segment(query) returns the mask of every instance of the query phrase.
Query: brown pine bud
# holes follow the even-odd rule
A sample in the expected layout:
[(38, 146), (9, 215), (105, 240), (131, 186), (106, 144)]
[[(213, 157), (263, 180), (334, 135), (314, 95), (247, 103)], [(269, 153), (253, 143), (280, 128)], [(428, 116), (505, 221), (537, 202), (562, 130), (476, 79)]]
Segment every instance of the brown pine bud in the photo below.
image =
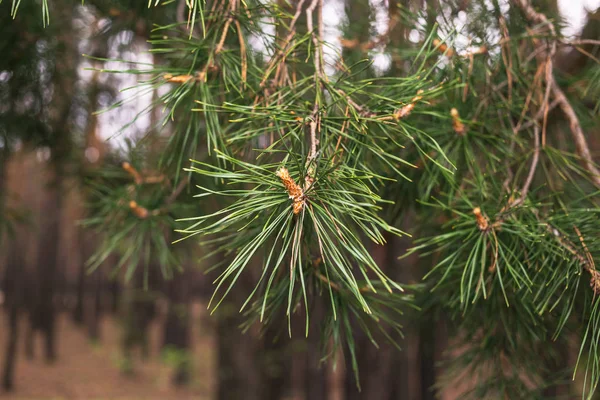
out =
[(138, 203), (133, 200), (129, 202), (129, 206), (132, 211), (138, 218), (143, 219), (147, 218), (149, 213), (147, 209), (137, 204)]
[(171, 83), (185, 83), (194, 78), (192, 75), (187, 74), (183, 75), (179, 75), (165, 74), (163, 76), (165, 80)]
[(432, 42), (435, 47), (437, 47), (437, 50), (444, 54), (448, 57), (452, 57), (454, 55), (454, 51), (453, 49), (448, 47), (446, 44), (441, 42), (442, 41), (436, 38)]
[(289, 198), (293, 200), (293, 210), (294, 214), (298, 214), (304, 208), (305, 202), (304, 193), (302, 189), (293, 179), (290, 175), (288, 170), (284, 167), (282, 167), (275, 173), (281, 180), (288, 193)]
[(351, 49), (355, 48), (360, 45), (360, 42), (356, 39), (352, 39), (340, 38), (340, 43), (342, 47), (346, 48)]
[(481, 209), (477, 207), (473, 209), (473, 214), (474, 214), (476, 218), (477, 224), (480, 230), (485, 231), (487, 231), (489, 227), (489, 222), (487, 218), (483, 215)]
[(450, 113), (452, 117), (453, 121), (453, 128), (456, 133), (461, 136), (465, 134), (466, 128), (464, 124), (460, 121), (460, 116), (457, 109), (456, 108), (452, 108)]
[(143, 180), (141, 175), (139, 173), (131, 164), (127, 162), (123, 162), (122, 164), (122, 168), (126, 171), (133, 177), (136, 184), (140, 184)]
[(421, 93), (422, 95), (423, 91), (424, 90), (418, 90), (416, 95), (411, 101), (411, 103), (404, 106), (399, 109), (393, 114), (393, 119), (398, 120), (407, 117), (412, 112), (415, 107), (415, 103), (420, 100), (422, 99)]
[(482, 46), (472, 50), (467, 54), (470, 55), (476, 55), (485, 54), (489, 51), (488, 50), (486, 46)]

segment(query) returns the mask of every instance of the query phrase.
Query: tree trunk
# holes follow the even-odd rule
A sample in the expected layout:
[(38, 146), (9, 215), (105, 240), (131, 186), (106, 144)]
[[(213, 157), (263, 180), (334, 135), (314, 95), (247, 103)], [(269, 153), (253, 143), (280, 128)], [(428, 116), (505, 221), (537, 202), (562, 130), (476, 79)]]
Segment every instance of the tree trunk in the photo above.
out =
[(9, 255), (7, 262), (4, 279), (6, 304), (8, 323), (8, 333), (2, 379), (2, 386), (4, 390), (9, 391), (13, 390), (14, 386), (14, 374), (16, 362), (19, 330), (19, 322), (18, 324), (19, 310), (23, 299), (22, 292), (22, 272), (24, 259), (22, 250), (17, 238), (11, 243)]
[(111, 310), (112, 314), (117, 314), (119, 310), (120, 300), (121, 288), (118, 280), (115, 276), (115, 278), (111, 279), (110, 287), (111, 303)]
[(82, 325), (84, 318), (84, 307), (85, 285), (85, 277), (86, 273), (85, 260), (83, 256), (85, 252), (83, 250), (84, 244), (80, 242), (80, 247), (82, 255), (82, 259), (80, 263), (78, 274), (76, 289), (76, 301), (75, 306), (73, 310), (72, 317), (74, 323), (78, 325)]
[(433, 319), (422, 316), (421, 319), (419, 335), (419, 348), (420, 364), (421, 400), (435, 400), (436, 396), (433, 387), (436, 381), (435, 357), (437, 345), (436, 334), (438, 325)]
[(155, 306), (150, 289), (154, 286), (149, 286), (148, 291), (143, 289), (143, 271), (138, 270), (134, 279), (133, 285), (135, 286), (127, 288), (125, 303), (125, 312), (123, 316), (123, 354), (126, 364), (123, 372), (127, 374), (133, 373), (133, 363), (132, 352), (135, 347), (139, 347), (143, 359), (149, 358), (150, 353), (148, 331), (150, 323), (154, 317), (155, 313)]
[(261, 381), (262, 375), (259, 366), (258, 355), (260, 348), (257, 329), (251, 329), (243, 335), (238, 326), (244, 321), (243, 317), (238, 311), (245, 298), (244, 294), (249, 292), (253, 286), (253, 277), (246, 274), (241, 276), (236, 284), (236, 290), (230, 292), (224, 302), (220, 305), (215, 314), (217, 321), (218, 374), (217, 400), (261, 400)]
[(167, 283), (166, 293), (169, 302), (168, 307), (167, 316), (164, 327), (163, 348), (169, 350), (177, 352), (175, 359), (176, 363), (174, 374), (172, 378), (173, 385), (183, 385), (188, 383), (190, 379), (190, 312), (191, 312), (189, 299), (188, 284), (188, 274), (184, 273), (176, 273), (174, 277)]
[(326, 371), (321, 362), (322, 354), (320, 324), (317, 322), (324, 318), (325, 312), (323, 301), (324, 299), (314, 294), (313, 299), (313, 306), (310, 312), (311, 323), (309, 327), (309, 334), (306, 339), (307, 343), (307, 351), (306, 392), (305, 400), (327, 400), (328, 394), (328, 380)]
[(7, 391), (12, 391), (14, 387), (14, 373), (16, 361), (18, 329), (18, 307), (16, 304), (12, 304), (9, 308), (8, 316), (9, 324), (9, 332), (6, 347), (6, 352), (5, 359), (2, 382), (3, 389)]
[(55, 180), (45, 195), (44, 205), (42, 209), (41, 236), (37, 263), (38, 273), (38, 292), (36, 297), (37, 301), (32, 315), (33, 319), (33, 326), (40, 329), (44, 333), (45, 357), (46, 361), (50, 363), (55, 361), (56, 357), (55, 338), (55, 308), (54, 299), (56, 279), (58, 267), (58, 252), (60, 241), (60, 216), (62, 208), (61, 191), (62, 181), (61, 172), (56, 171), (51, 179)]
[(25, 335), (25, 355), (28, 360), (33, 360), (35, 356), (35, 327), (32, 325), (31, 318), (29, 318), (27, 328)]
[(287, 323), (287, 317), (283, 312), (278, 320), (282, 322), (278, 325), (270, 325), (265, 328), (263, 340), (263, 348), (260, 354), (260, 360), (262, 368), (262, 384), (263, 388), (261, 398), (265, 400), (278, 400), (288, 398), (292, 389), (291, 374), (292, 366), (290, 350), (290, 346), (291, 342), (288, 337), (286, 329), (282, 329)]
[[(355, 374), (350, 363), (350, 355), (346, 349), (347, 381), (346, 386), (346, 399), (389, 399), (393, 390), (390, 382), (398, 379), (397, 370), (392, 367), (392, 363), (398, 352), (396, 348), (388, 342), (383, 335), (377, 335), (377, 330), (372, 328), (372, 332), (380, 348), (374, 346), (368, 336), (355, 323), (354, 330), (355, 348), (359, 372), (360, 392), (358, 390)], [(396, 270), (396, 254), (397, 238), (386, 233), (385, 237), (387, 242), (385, 246), (377, 245), (372, 245), (371, 253), (375, 261), (385, 273), (390, 274)], [(395, 334), (388, 329), (388, 332), (393, 338)], [(394, 338), (400, 341), (401, 338)]]
[(94, 301), (91, 315), (89, 321), (88, 334), (90, 340), (95, 342), (100, 340), (100, 326), (102, 314), (102, 303), (103, 281), (103, 271), (100, 266), (94, 273)]

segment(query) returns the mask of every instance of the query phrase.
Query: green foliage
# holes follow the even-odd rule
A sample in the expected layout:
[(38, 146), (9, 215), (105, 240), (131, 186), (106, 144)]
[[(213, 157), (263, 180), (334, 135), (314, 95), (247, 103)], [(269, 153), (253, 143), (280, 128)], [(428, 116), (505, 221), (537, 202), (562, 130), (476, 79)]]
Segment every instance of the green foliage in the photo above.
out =
[[(161, 103), (166, 117), (161, 124), (170, 134), (160, 165), (169, 172), (186, 158), (204, 154), (205, 160), (195, 161), (187, 171), (196, 175), (204, 215), (180, 220), (190, 226), (177, 230), (186, 237), (200, 235), (214, 254), (222, 254), (227, 263), (214, 266), (221, 270), (211, 304), (215, 309), (232, 289), (246, 268), (260, 258), (261, 276), (241, 308), (250, 320), (273, 323), (283, 308), (289, 319), (294, 312), (305, 312), (308, 335), (311, 296), (323, 296), (328, 303), (325, 328), (335, 339), (335, 345), (352, 342), (351, 319), (368, 332), (375, 326), (391, 341), (385, 325), (399, 331), (398, 317), (413, 299), (376, 264), (364, 239), (383, 246), (386, 235), (404, 234), (380, 217), (383, 204), (391, 204), (378, 194), (389, 183), (404, 178), (415, 166), (398, 155), (408, 143), (416, 147), (423, 157), (449, 173), (455, 168), (432, 137), (403, 119), (454, 86), (431, 78), (433, 69), (425, 61), (437, 53), (427, 46), (415, 59), (416, 70), (407, 77), (358, 78), (370, 65), (362, 61), (328, 77), (324, 71), (322, 42), (314, 32), (293, 27), (294, 14), (273, 5), (249, 4), (226, 3), (226, 11), (234, 13), (236, 24), (222, 17), (223, 9), (206, 14), (205, 37), (185, 38), (177, 25), (157, 28), (151, 41), (152, 51), (162, 63), (106, 72), (151, 76), (139, 83), (144, 92), (166, 88), (149, 109)], [(151, 250), (141, 244), (155, 228), (149, 225), (163, 214), (140, 222), (123, 201), (131, 190), (118, 184), (113, 191), (100, 189), (94, 197), (101, 200), (96, 217), (87, 221), (109, 233), (102, 250), (90, 261), (95, 264), (123, 245), (121, 265), (127, 263), (130, 272), (141, 260), (137, 254), (169, 254), (158, 239)], [(274, 48), (270, 63), (248, 48), (248, 34), (257, 34), (254, 16), (260, 13), (291, 22), (288, 28), (297, 37)], [(206, 195), (223, 196), (215, 210)], [(185, 112), (194, 103), (194, 113)], [(427, 153), (437, 151), (437, 160)], [(156, 207), (140, 203), (149, 210)]]
[[(49, 24), (49, 16), (50, 18), (49, 11), (48, 0), (42, 0), (41, 2), (41, 6), (42, 18), (44, 25), (45, 26)], [(13, 19), (16, 18), (17, 13), (19, 9), (20, 3), (21, 5), (21, 0), (12, 0), (11, 3), (11, 7), (10, 14)], [(3, 2), (0, 0), (0, 4)]]
[(172, 277), (173, 271), (181, 268), (181, 250), (171, 245), (168, 233), (174, 229), (176, 219), (186, 214), (186, 204), (174, 203), (173, 192), (173, 183), (163, 174), (158, 171), (150, 172), (144, 168), (145, 164), (140, 161), (129, 165), (139, 174), (139, 178), (120, 167), (106, 167), (99, 171), (88, 181), (90, 202), (89, 207), (93, 214), (82, 222), (83, 226), (95, 230), (106, 239), (101, 241), (97, 251), (87, 262), (90, 272), (97, 268), (112, 254), (118, 254), (120, 258), (114, 270), (125, 268), (125, 280), (130, 280), (139, 266), (144, 266), (144, 286), (147, 287), (150, 264), (159, 266), (164, 277)]
[[(252, 267), (260, 270), (259, 278), (239, 309), (248, 317), (245, 329), (257, 322), (274, 325), (286, 314), (290, 335), (292, 313), (306, 315), (305, 335), (311, 324), (319, 323), (325, 341), (347, 346), (355, 369), (353, 329), (358, 325), (375, 344), (380, 336), (393, 341), (390, 332), (400, 333), (399, 315), (420, 303), (428, 313), (449, 316), (457, 352), (451, 356), (442, 385), (449, 385), (468, 372), (475, 382), (461, 393), (468, 398), (541, 398), (545, 388), (564, 379), (564, 372), (548, 367), (561, 361), (558, 350), (572, 331), (582, 339), (578, 365), (583, 366), (584, 397), (591, 398), (600, 378), (600, 304), (600, 278), (595, 265), (600, 255), (598, 232), (598, 177), (581, 132), (591, 132), (598, 123), (598, 64), (586, 64), (579, 74), (561, 74), (554, 62), (565, 39), (560, 36), (561, 23), (549, 12), (543, 15), (525, 0), (449, 2), (416, 10), (390, 6), (390, 32), (373, 37), (372, 22), (346, 26), (342, 51), (327, 42), (319, 12), (323, 2), (312, 0), (292, 5), (230, 0), (206, 6), (200, 0), (187, 2), (188, 20), (155, 27), (149, 41), (155, 62), (151, 66), (119, 59), (124, 68), (100, 70), (107, 73), (137, 75), (139, 93), (157, 93), (147, 111), (161, 110), (162, 117), (138, 145), (146, 151), (138, 161), (131, 153), (128, 160), (136, 171), (156, 170), (168, 177), (160, 183), (132, 182), (132, 174), (115, 167), (107, 169), (92, 186), (94, 216), (85, 223), (105, 233), (101, 251), (90, 260), (92, 267), (116, 252), (130, 276), (137, 266), (158, 259), (165, 275), (179, 263), (167, 231), (176, 230), (178, 246), (193, 242), (191, 236), (203, 243), (209, 257), (218, 256), (216, 286), (210, 306), (214, 310)], [(408, 254), (421, 254), (425, 284), (413, 286), (391, 280), (385, 266), (376, 264), (371, 253), (395, 235), (406, 235), (398, 227), (405, 216), (415, 215), (415, 246)], [(176, 184), (189, 178), (196, 198), (179, 198)], [(391, 67), (377, 70), (368, 59), (377, 52), (389, 56)], [(316, 300), (327, 305), (324, 318), (316, 323), (309, 319)], [(364, 14), (368, 2), (348, 2), (349, 15)]]

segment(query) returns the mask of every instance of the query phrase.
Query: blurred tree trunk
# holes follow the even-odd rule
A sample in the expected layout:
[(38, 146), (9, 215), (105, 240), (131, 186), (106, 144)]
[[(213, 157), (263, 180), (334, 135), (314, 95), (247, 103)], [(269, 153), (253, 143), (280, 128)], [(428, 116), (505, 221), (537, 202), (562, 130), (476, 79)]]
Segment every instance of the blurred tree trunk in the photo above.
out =
[[(150, 356), (149, 337), (149, 326), (156, 314), (155, 293), (153, 292), (157, 286), (153, 274), (153, 269), (151, 265), (144, 267), (138, 267), (134, 274), (132, 281), (126, 291), (124, 308), (126, 309), (122, 316), (123, 328), (123, 340), (122, 344), (123, 356), (126, 362), (123, 372), (127, 374), (133, 373), (133, 363), (132, 352), (135, 347), (140, 347), (142, 359), (146, 359)], [(148, 288), (144, 288), (144, 277), (145, 273), (144, 268), (149, 268)]]
[[(351, 364), (351, 355), (347, 348), (343, 349), (346, 366), (344, 384), (344, 400), (372, 399), (388, 399), (389, 383), (384, 381), (390, 370), (390, 351), (386, 344), (379, 340), (382, 347), (378, 350), (371, 342), (366, 334), (353, 323), (353, 337), (355, 345), (355, 356), (358, 364), (359, 382), (356, 382), (355, 372)], [(374, 39), (372, 22), (375, 18), (376, 11), (368, 0), (346, 2), (346, 11), (349, 19), (353, 24), (346, 30), (343, 57), (346, 64), (351, 65), (367, 57), (365, 46)], [(372, 246), (373, 257), (385, 273), (389, 271), (387, 252), (387, 246)], [(362, 75), (372, 75), (373, 71), (369, 68), (360, 73)]]
[(121, 287), (117, 278), (115, 277), (111, 279), (110, 284), (111, 306), (111, 310), (112, 314), (116, 314), (118, 313), (121, 295)]
[(79, 228), (79, 233), (78, 243), (80, 254), (80, 261), (78, 271), (76, 287), (76, 295), (75, 306), (73, 310), (72, 317), (73, 321), (78, 325), (82, 325), (84, 321), (86, 306), (85, 307), (86, 289), (89, 289), (86, 283), (86, 278), (87, 272), (86, 263), (91, 255), (90, 249), (91, 245), (91, 240), (90, 233), (83, 228)]
[(43, 202), (40, 226), (40, 243), (37, 262), (38, 276), (37, 293), (33, 318), (44, 335), (45, 360), (52, 363), (56, 358), (55, 327), (56, 321), (54, 300), (59, 272), (59, 248), (61, 237), (61, 228), (60, 224), (63, 208), (64, 179), (68, 157), (71, 150), (71, 107), (74, 95), (74, 84), (77, 77), (75, 69), (77, 53), (72, 24), (73, 8), (62, 2), (54, 2), (51, 12), (63, 22), (62, 28), (54, 37), (61, 42), (56, 48), (56, 59), (61, 62), (53, 68), (54, 88), (50, 116), (51, 133), (49, 140), (50, 157), (46, 191)]
[(190, 315), (191, 311), (189, 295), (189, 274), (185, 272), (179, 273), (176, 272), (173, 278), (166, 282), (166, 296), (168, 300), (168, 305), (167, 316), (164, 325), (163, 349), (171, 349), (177, 351), (176, 360), (176, 366), (174, 374), (172, 378), (172, 383), (176, 385), (183, 385), (188, 383), (190, 379), (191, 367), (189, 358), (190, 356)]
[[(412, 315), (405, 315), (403, 323), (404, 327), (404, 339), (393, 332), (392, 336), (402, 348), (402, 352), (392, 347), (390, 348), (391, 356), (388, 366), (390, 373), (387, 384), (389, 391), (386, 395), (386, 399), (394, 400), (405, 399), (420, 399), (423, 394), (419, 389), (425, 384), (421, 381), (422, 377), (418, 366), (423, 362), (417, 348), (422, 341), (419, 336), (418, 319), (410, 319)], [(409, 283), (420, 281), (415, 272), (417, 265), (417, 257), (408, 257), (399, 262), (398, 257), (404, 254), (406, 250), (411, 244), (410, 239), (393, 237), (388, 240), (386, 261), (388, 275), (397, 282)], [(404, 228), (410, 226), (410, 216), (401, 223)], [(422, 346), (429, 346), (432, 344), (424, 341)]]
[(258, 338), (258, 327), (253, 327), (244, 334), (239, 328), (240, 324), (244, 321), (244, 317), (238, 312), (241, 304), (245, 301), (245, 297), (252, 289), (255, 282), (251, 273), (241, 275), (236, 284), (236, 290), (230, 292), (224, 302), (220, 305), (215, 314), (217, 321), (217, 361), (218, 367), (217, 400), (262, 400), (261, 389), (262, 372), (260, 367), (259, 354), (261, 347)]
[[(12, 391), (14, 384), (14, 373), (16, 361), (18, 330), (18, 307), (16, 299), (13, 299), (12, 303), (8, 307), (8, 328), (9, 332), (6, 347), (5, 359), (2, 382), (3, 389), (7, 391)], [(14, 285), (19, 285), (18, 281), (20, 277), (15, 276)]]
[(5, 350), (5, 355), (2, 378), (2, 386), (4, 390), (9, 391), (13, 390), (14, 386), (14, 375), (17, 353), (17, 345), (19, 333), (19, 311), (23, 299), (22, 290), (22, 275), (24, 264), (23, 250), (19, 240), (13, 240), (10, 247), (4, 278), (5, 309), (7, 310), (8, 328), (7, 340)]
[(326, 370), (321, 362), (322, 352), (321, 325), (317, 322), (322, 320), (325, 316), (325, 308), (327, 305), (323, 303), (326, 298), (313, 295), (313, 302), (310, 315), (311, 323), (309, 327), (309, 334), (306, 339), (307, 343), (306, 361), (307, 365), (306, 378), (306, 400), (327, 400), (328, 394), (328, 378)]
[(265, 400), (278, 400), (288, 398), (292, 389), (291, 375), (292, 363), (290, 351), (291, 341), (288, 337), (287, 332), (287, 316), (282, 312), (278, 320), (283, 322), (283, 324), (275, 324), (264, 327), (264, 334), (262, 344), (263, 348), (260, 352), (260, 361), (262, 369), (262, 384), (263, 388), (261, 398)]
[(36, 303), (33, 312), (36, 325), (44, 334), (45, 360), (52, 363), (56, 358), (55, 331), (55, 306), (54, 299), (58, 266), (58, 251), (60, 243), (60, 216), (62, 208), (62, 171), (58, 168), (51, 178), (53, 182), (47, 190), (43, 204), (43, 208), (40, 237), (40, 243), (37, 262), (39, 283)]
[[(242, 334), (239, 329), (239, 325), (242, 321), (241, 316), (237, 313), (237, 309), (234, 305), (221, 303), (217, 324), (218, 362), (218, 377), (217, 400), (260, 400), (260, 375), (255, 358), (256, 346), (256, 340), (251, 333)], [(227, 308), (227, 312), (222, 312)]]
[(35, 355), (35, 333), (36, 329), (33, 325), (31, 316), (28, 320), (27, 329), (25, 333), (25, 356), (30, 360), (34, 359)]
[[(380, 347), (375, 347), (369, 338), (362, 330), (355, 326), (354, 335), (356, 346), (356, 356), (359, 370), (360, 392), (358, 390), (354, 372), (350, 363), (350, 354), (346, 353), (347, 366), (346, 389), (346, 399), (390, 399), (392, 388), (391, 382), (399, 378), (395, 375), (391, 376), (392, 372), (397, 373), (397, 369), (392, 369), (392, 361), (398, 351), (380, 335), (375, 337)], [(393, 270), (396, 261), (394, 257), (395, 253), (394, 249), (397, 238), (385, 234), (387, 244), (383, 246), (373, 244), (371, 253), (376, 263), (381, 266), (383, 271), (391, 275), (395, 272)], [(393, 336), (392, 332), (388, 333)]]
[(72, 317), (74, 323), (78, 325), (83, 324), (84, 310), (85, 281), (86, 270), (84, 258), (83, 244), (80, 244), (80, 247), (82, 255), (82, 260), (79, 265), (77, 281), (76, 286), (76, 293), (75, 306), (73, 310)]
[(420, 390), (422, 400), (435, 400), (437, 397), (433, 388), (436, 382), (435, 355), (439, 345), (437, 341), (436, 334), (439, 330), (435, 319), (429, 317), (425, 315), (421, 317), (419, 335), (419, 347), (418, 347), (420, 363), (419, 362), (420, 381), (421, 385)]
[(91, 313), (89, 321), (88, 330), (89, 339), (95, 342), (99, 341), (101, 337), (100, 327), (102, 314), (102, 297), (104, 284), (103, 269), (101, 265), (94, 273), (94, 296)]

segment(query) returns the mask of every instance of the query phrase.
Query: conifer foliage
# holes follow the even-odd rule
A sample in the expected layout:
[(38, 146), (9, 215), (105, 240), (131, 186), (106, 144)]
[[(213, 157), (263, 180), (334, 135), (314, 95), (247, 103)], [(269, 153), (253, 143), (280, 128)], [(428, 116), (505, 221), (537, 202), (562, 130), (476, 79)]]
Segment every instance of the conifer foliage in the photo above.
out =
[[(155, 62), (147, 65), (122, 59), (123, 69), (105, 69), (105, 74), (137, 74), (139, 90), (157, 93), (148, 111), (161, 116), (146, 138), (133, 144), (123, 164), (106, 170), (92, 180), (94, 200), (88, 225), (97, 227), (105, 243), (90, 261), (91, 268), (113, 253), (121, 255), (119, 267), (160, 265), (166, 279), (179, 267), (179, 253), (200, 242), (208, 260), (218, 258), (214, 294), (209, 306), (214, 312), (249, 269), (259, 268), (255, 285), (239, 308), (251, 324), (282, 324), (281, 315), (287, 315), (288, 335), (308, 334), (311, 323), (321, 327), (325, 355), (335, 354), (337, 346), (346, 348), (355, 369), (353, 332), (358, 326), (375, 343), (401, 335), (401, 315), (408, 309), (449, 315), (455, 351), (448, 358), (440, 385), (453, 385), (467, 373), (474, 380), (462, 394), (469, 398), (542, 398), (547, 387), (565, 380), (565, 370), (552, 368), (564, 344), (578, 341), (579, 357), (568, 373), (581, 384), (584, 398), (592, 397), (600, 377), (600, 274), (595, 267), (600, 254), (598, 189), (600, 174), (588, 142), (598, 123), (598, 40), (563, 38), (560, 17), (546, 1), (451, 1), (407, 7), (390, 2), (386, 31), (366, 34), (348, 20), (342, 38), (331, 37), (324, 14), (326, 0), (266, 1), (243, 0), (150, 2), (173, 11), (175, 21), (155, 28), (149, 46)], [(376, 264), (371, 253), (374, 246), (385, 246), (390, 237), (412, 235), (415, 244), (408, 254), (420, 254), (423, 283), (397, 282), (388, 277), (389, 266)], [(590, 59), (578, 72), (567, 75), (559, 66), (562, 57), (574, 48)], [(318, 296), (327, 304), (324, 318), (311, 319), (311, 307)], [(298, 313), (306, 318), (303, 332), (292, 331), (291, 317)], [(418, 222), (405, 233), (399, 226), (408, 213)], [(387, 57), (387, 67), (371, 63), (375, 54)]]

